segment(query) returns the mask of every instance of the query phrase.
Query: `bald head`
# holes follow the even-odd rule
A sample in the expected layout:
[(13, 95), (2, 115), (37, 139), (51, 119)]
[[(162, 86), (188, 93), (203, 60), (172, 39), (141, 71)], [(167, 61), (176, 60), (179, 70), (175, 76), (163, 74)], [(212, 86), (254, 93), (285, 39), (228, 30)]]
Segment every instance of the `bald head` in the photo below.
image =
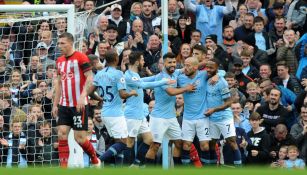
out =
[(185, 61), (185, 62), (189, 62), (192, 66), (198, 66), (199, 62), (197, 58), (195, 57), (188, 57)]
[(134, 32), (138, 32), (142, 33), (143, 31), (143, 24), (142, 20), (138, 19), (137, 19), (133, 21), (132, 27), (132, 31)]
[(199, 63), (197, 58), (195, 57), (189, 57), (185, 60), (184, 65), (184, 69), (185, 75), (189, 77), (193, 77), (196, 73), (196, 72), (198, 69), (198, 63)]

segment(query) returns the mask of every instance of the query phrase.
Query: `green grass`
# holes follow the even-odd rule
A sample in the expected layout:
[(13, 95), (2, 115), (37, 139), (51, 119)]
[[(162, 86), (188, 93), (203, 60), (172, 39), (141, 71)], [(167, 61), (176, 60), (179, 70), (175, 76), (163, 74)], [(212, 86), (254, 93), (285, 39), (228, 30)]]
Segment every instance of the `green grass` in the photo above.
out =
[(260, 167), (258, 168), (204, 168), (200, 169), (188, 168), (181, 168), (165, 170), (160, 168), (130, 169), (127, 168), (113, 169), (108, 168), (104, 169), (71, 169), (49, 168), (28, 168), (22, 169), (14, 168), (8, 169), (4, 168), (0, 168), (0, 175), (60, 175), (162, 175), (166, 174), (173, 175), (198, 175), (196, 174), (203, 175), (276, 175), (274, 174), (281, 175), (307, 175), (307, 170), (297, 170), (277, 169), (273, 169)]

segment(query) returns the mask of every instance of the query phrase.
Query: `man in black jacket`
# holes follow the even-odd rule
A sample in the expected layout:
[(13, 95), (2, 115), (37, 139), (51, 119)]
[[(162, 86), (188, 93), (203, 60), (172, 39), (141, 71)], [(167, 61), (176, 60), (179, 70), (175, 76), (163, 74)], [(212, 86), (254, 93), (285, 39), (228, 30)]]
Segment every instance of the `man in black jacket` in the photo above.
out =
[(222, 47), (218, 45), (217, 44), (217, 35), (213, 34), (209, 35), (205, 38), (205, 44), (206, 48), (212, 50), (214, 54), (214, 58), (218, 59), (222, 66), (225, 71), (228, 71), (229, 57), (229, 56), (226, 51), (224, 51)]
[(268, 103), (261, 105), (257, 110), (257, 111), (263, 118), (263, 122), (262, 124), (265, 128), (268, 133), (273, 133), (276, 126), (276, 125), (281, 124), (279, 123), (285, 124), (287, 118), (289, 114), (287, 110), (280, 104), (281, 91), (279, 89), (275, 88), (273, 88), (270, 92), (269, 97), (269, 99)]

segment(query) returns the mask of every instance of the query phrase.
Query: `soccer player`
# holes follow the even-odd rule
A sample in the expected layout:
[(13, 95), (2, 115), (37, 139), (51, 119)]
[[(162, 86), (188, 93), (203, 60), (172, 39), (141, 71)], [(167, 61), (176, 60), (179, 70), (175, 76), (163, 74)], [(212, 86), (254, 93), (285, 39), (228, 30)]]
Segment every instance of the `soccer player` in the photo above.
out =
[(108, 50), (105, 55), (105, 58), (108, 66), (106, 67), (95, 75), (93, 85), (90, 89), (90, 93), (94, 92), (98, 87), (102, 93), (103, 101), (102, 114), (102, 119), (107, 129), (110, 136), (114, 138), (115, 142), (104, 154), (99, 157), (100, 160), (104, 161), (114, 156), (116, 165), (121, 166), (123, 162), (123, 151), (126, 147), (127, 140), (128, 134), (126, 122), (124, 115), (123, 108), (122, 110), (123, 104), (122, 99), (126, 99), (132, 96), (136, 96), (138, 95), (135, 90), (132, 90), (128, 93), (125, 91), (126, 87), (125, 79), (123, 73), (119, 70), (116, 69), (118, 64), (119, 58), (115, 50)]
[(87, 138), (88, 120), (88, 90), (92, 82), (92, 72), (89, 60), (87, 56), (73, 49), (74, 38), (72, 34), (68, 33), (64, 33), (59, 36), (58, 43), (62, 56), (58, 58), (56, 63), (58, 75), (55, 85), (55, 95), (52, 112), (54, 116), (58, 116), (58, 134), (59, 144), (58, 148), (60, 163), (62, 167), (67, 167), (69, 155), (68, 138), (68, 134), (71, 128), (74, 130), (74, 137), (77, 142), (82, 147), (83, 151), (89, 155), (92, 165), (99, 167), (100, 165), (100, 161), (97, 157), (94, 148)]
[[(166, 85), (159, 87), (154, 88), (155, 101), (155, 105), (153, 110), (151, 116), (149, 124), (153, 137), (153, 142), (150, 147), (146, 155), (146, 163), (151, 164), (155, 164), (155, 157), (162, 142), (164, 136), (167, 136), (170, 140), (174, 141), (175, 146), (173, 156), (175, 164), (181, 164), (180, 154), (182, 145), (181, 136), (181, 130), (178, 122), (177, 122), (175, 110), (176, 95), (181, 94), (185, 92), (190, 92), (194, 90), (194, 86), (190, 84), (184, 87), (180, 88), (176, 88), (176, 84), (171, 85)], [(163, 71), (158, 74), (155, 79), (157, 81), (164, 79), (171, 79), (176, 80), (179, 74), (181, 74), (181, 70), (176, 70), (176, 56), (172, 53), (168, 53), (163, 56), (164, 66)]]
[(138, 96), (128, 98), (126, 102), (125, 111), (125, 115), (128, 129), (127, 150), (125, 156), (132, 156), (134, 141), (138, 134), (142, 134), (143, 142), (139, 147), (137, 152), (137, 156), (134, 162), (134, 166), (144, 162), (146, 154), (149, 148), (149, 146), (152, 142), (152, 136), (149, 128), (148, 123), (144, 115), (141, 111), (144, 111), (143, 107), (144, 95), (143, 89), (147, 89), (169, 84), (173, 84), (177, 81), (171, 79), (167, 80), (168, 79), (157, 81), (149, 82), (145, 82), (139, 76), (138, 72), (143, 69), (144, 63), (144, 58), (142, 52), (132, 52), (129, 56), (129, 69), (125, 73), (125, 78), (127, 86), (127, 92), (134, 90), (137, 92)]
[[(201, 162), (207, 164), (210, 158), (209, 147), (209, 140), (211, 140), (209, 132), (209, 119), (204, 117), (205, 107), (205, 103), (206, 89), (208, 76), (206, 71), (198, 71), (198, 65), (199, 63), (197, 57), (190, 57), (185, 60), (184, 67), (184, 74), (178, 75), (178, 85), (181, 87), (185, 86), (189, 84), (194, 84), (196, 88), (194, 92), (187, 92), (183, 93), (184, 105), (184, 109), (182, 127), (182, 133), (183, 147), (181, 155), (182, 164), (186, 165), (191, 163), (190, 155), (190, 151), (192, 143), (194, 139), (196, 133), (200, 142), (201, 156)], [(214, 83), (218, 81), (218, 77), (216, 74), (211, 83)]]
[[(209, 144), (210, 150), (210, 163), (216, 163), (216, 155), (215, 148), (216, 142), (220, 137), (221, 133), (231, 147), (233, 151), (234, 159), (234, 165), (242, 165), (241, 159), (241, 155), (238, 147), (236, 141), (236, 136), (235, 129), (232, 112), (230, 108), (232, 101), (231, 95), (226, 80), (221, 76), (217, 83), (213, 85), (207, 83), (206, 94), (206, 100), (207, 110), (205, 113), (206, 116), (209, 117), (209, 121), (210, 125), (209, 124), (211, 139), (212, 139)], [(211, 77), (217, 74), (217, 72), (219, 65), (219, 60), (214, 59), (207, 62), (207, 68), (208, 76)]]

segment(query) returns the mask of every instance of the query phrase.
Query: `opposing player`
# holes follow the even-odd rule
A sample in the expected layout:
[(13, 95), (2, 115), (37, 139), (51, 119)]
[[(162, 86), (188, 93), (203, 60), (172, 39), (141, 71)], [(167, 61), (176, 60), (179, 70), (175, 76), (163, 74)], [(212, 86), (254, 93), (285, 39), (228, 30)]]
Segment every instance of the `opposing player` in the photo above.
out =
[(93, 85), (90, 89), (90, 93), (94, 92), (98, 87), (102, 93), (103, 101), (102, 114), (101, 112), (103, 122), (107, 129), (109, 134), (115, 139), (115, 143), (111, 146), (109, 148), (103, 155), (98, 158), (103, 161), (104, 161), (114, 156), (116, 165), (121, 166), (123, 162), (123, 151), (126, 147), (127, 140), (128, 134), (126, 122), (124, 115), (123, 108), (123, 104), (122, 99), (126, 99), (132, 96), (136, 96), (138, 95), (135, 90), (132, 90), (128, 93), (125, 91), (126, 87), (125, 79), (123, 73), (116, 69), (119, 59), (116, 50), (108, 50), (105, 55), (105, 58), (108, 66), (106, 67), (95, 75)]
[[(182, 146), (181, 135), (181, 129), (178, 122), (177, 122), (175, 110), (175, 105), (176, 99), (175, 95), (180, 94), (186, 92), (190, 92), (194, 90), (194, 86), (190, 84), (186, 86), (181, 88), (177, 88), (177, 84), (171, 85), (166, 85), (159, 87), (154, 88), (155, 104), (151, 116), (149, 124), (153, 137), (153, 142), (150, 147), (146, 155), (146, 164), (155, 164), (155, 157), (162, 142), (164, 136), (166, 136), (172, 141), (174, 141), (175, 148), (173, 154), (174, 164), (181, 164), (181, 160), (180, 155)], [(176, 80), (179, 74), (181, 74), (181, 70), (176, 70), (176, 56), (172, 53), (168, 53), (163, 56), (164, 68), (162, 72), (157, 75), (155, 79), (157, 81), (164, 79), (171, 79)]]
[[(210, 156), (209, 149), (209, 140), (211, 140), (209, 129), (209, 119), (204, 117), (204, 113), (206, 108), (205, 104), (206, 90), (208, 76), (206, 71), (198, 71), (198, 67), (199, 63), (197, 57), (190, 57), (185, 60), (184, 67), (184, 73), (177, 77), (179, 87), (183, 87), (189, 84), (195, 85), (195, 92), (187, 92), (183, 93), (184, 101), (184, 109), (182, 127), (182, 133), (183, 147), (181, 155), (181, 160), (184, 165), (190, 164), (191, 161), (190, 156), (190, 151), (192, 143), (196, 134), (200, 142), (201, 156), (201, 162), (205, 164), (209, 163)], [(216, 75), (210, 79), (212, 85), (218, 81), (218, 76)], [(226, 73), (221, 70), (221, 77)]]
[(56, 63), (58, 75), (57, 80), (55, 83), (55, 94), (52, 112), (54, 116), (58, 116), (58, 140), (59, 144), (58, 148), (60, 163), (61, 167), (67, 167), (69, 155), (68, 134), (71, 128), (74, 130), (74, 137), (77, 142), (89, 156), (93, 166), (100, 166), (100, 161), (97, 157), (94, 148), (87, 138), (86, 134), (88, 127), (88, 94), (87, 92), (92, 83), (93, 77), (90, 62), (87, 56), (77, 51), (74, 51), (73, 47), (74, 39), (72, 34), (68, 33), (64, 33), (59, 36), (58, 45), (61, 51), (62, 56), (58, 58)]
[[(226, 81), (222, 76), (215, 85), (210, 85), (207, 81), (206, 96), (206, 100), (207, 110), (204, 116), (209, 117), (210, 125), (210, 130), (211, 140), (209, 144), (210, 148), (210, 163), (216, 163), (216, 157), (215, 146), (218, 138), (219, 140), (221, 133), (231, 147), (233, 151), (234, 165), (242, 165), (241, 159), (241, 155), (236, 142), (236, 135), (232, 112), (230, 108), (232, 101), (231, 95)], [(214, 59), (207, 62), (207, 68), (208, 76), (211, 77), (216, 75), (218, 70), (219, 62)]]

